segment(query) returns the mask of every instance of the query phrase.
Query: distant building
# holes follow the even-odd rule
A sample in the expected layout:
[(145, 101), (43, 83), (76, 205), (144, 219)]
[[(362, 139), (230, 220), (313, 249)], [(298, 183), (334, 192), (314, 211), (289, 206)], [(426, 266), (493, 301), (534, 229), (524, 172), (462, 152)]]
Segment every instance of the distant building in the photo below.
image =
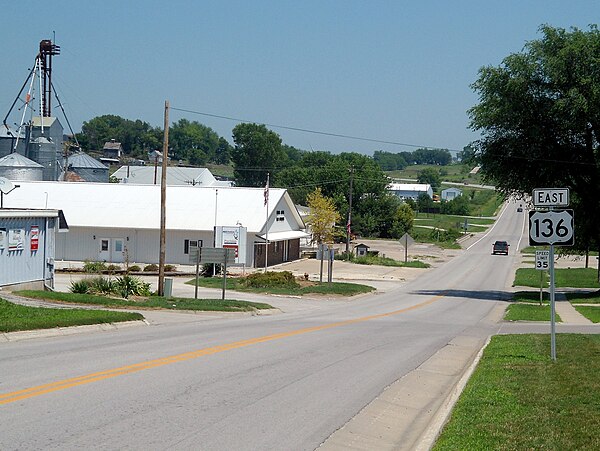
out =
[(388, 186), (388, 190), (398, 197), (403, 200), (410, 199), (416, 200), (422, 194), (427, 194), (431, 198), (433, 198), (433, 191), (430, 184), (410, 184), (396, 183), (392, 183)]
[(66, 164), (67, 172), (76, 174), (82, 181), (91, 182), (109, 182), (109, 170), (107, 166), (83, 152), (78, 152), (68, 157)]
[(115, 139), (111, 139), (111, 141), (105, 143), (103, 147), (103, 153), (104, 157), (108, 158), (119, 159), (122, 157), (123, 150), (122, 146), (120, 142), (116, 142)]
[(456, 188), (449, 188), (441, 191), (441, 199), (445, 201), (448, 201), (460, 196), (462, 196), (462, 192), (460, 189)]
[[(226, 187), (231, 186), (231, 182), (217, 180), (207, 168), (192, 168), (173, 166), (167, 166), (167, 173), (166, 182), (168, 186), (191, 186), (214, 187)], [(153, 184), (160, 184), (162, 171), (162, 166), (122, 166), (111, 175), (121, 183), (140, 184), (150, 185)]]

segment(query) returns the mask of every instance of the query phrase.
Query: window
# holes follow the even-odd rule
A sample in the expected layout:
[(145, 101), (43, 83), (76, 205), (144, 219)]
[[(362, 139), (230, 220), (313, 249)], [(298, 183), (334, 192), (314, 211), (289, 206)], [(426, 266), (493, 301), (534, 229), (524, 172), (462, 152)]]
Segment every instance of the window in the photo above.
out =
[(285, 211), (283, 210), (277, 210), (276, 213), (276, 221), (284, 221), (285, 219)]
[(109, 250), (109, 240), (107, 239), (102, 239), (101, 242), (101, 251), (103, 251), (105, 252)]
[(195, 253), (195, 252), (198, 247), (202, 247), (202, 240), (193, 240), (185, 239), (184, 242), (184, 253), (185, 255), (189, 255), (191, 253)]

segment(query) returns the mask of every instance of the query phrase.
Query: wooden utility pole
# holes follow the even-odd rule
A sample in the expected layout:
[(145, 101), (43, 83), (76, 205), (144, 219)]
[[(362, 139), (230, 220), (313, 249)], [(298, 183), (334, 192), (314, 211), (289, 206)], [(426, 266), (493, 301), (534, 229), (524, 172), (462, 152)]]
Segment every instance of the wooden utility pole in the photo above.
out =
[(351, 219), (352, 208), (353, 188), (353, 177), (354, 169), (352, 165), (349, 170), (350, 172), (349, 196), (349, 207), (347, 223), (346, 227), (347, 231), (346, 238), (346, 248), (345, 250), (347, 259), (349, 260), (350, 258), (349, 250), (350, 246)]
[(168, 153), (169, 123), (169, 101), (165, 100), (164, 121), (163, 154), (161, 181), (161, 200), (160, 223), (160, 239), (159, 262), (159, 269), (158, 292), (158, 296), (164, 296), (164, 271), (166, 251), (165, 252), (166, 244), (166, 176)]

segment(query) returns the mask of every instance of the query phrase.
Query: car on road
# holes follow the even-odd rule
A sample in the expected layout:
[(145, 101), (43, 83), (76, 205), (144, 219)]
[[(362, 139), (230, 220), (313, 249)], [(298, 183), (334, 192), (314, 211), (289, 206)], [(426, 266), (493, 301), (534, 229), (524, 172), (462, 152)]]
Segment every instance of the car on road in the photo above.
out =
[(495, 241), (493, 245), (493, 254), (503, 254), (508, 255), (509, 251), (509, 246), (508, 242), (504, 241)]

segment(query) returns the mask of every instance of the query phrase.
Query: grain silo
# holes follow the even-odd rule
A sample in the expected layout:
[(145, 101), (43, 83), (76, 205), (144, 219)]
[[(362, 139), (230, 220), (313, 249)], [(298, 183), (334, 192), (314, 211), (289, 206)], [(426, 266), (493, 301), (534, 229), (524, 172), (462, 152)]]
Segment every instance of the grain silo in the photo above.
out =
[(67, 171), (76, 173), (80, 177), (87, 182), (100, 182), (109, 183), (109, 168), (97, 160), (83, 152), (79, 152), (68, 157), (66, 164)]
[(44, 137), (41, 136), (36, 138), (31, 139), (28, 146), (28, 156), (34, 161), (40, 164), (43, 169), (43, 180), (50, 181), (56, 181), (58, 178), (57, 151), (55, 143)]
[(25, 138), (22, 132), (18, 142), (17, 139), (17, 131), (8, 128), (4, 124), (0, 124), (0, 157), (3, 157), (13, 152), (15, 144), (17, 144), (17, 148), (16, 151), (24, 155), (25, 147)]
[(0, 177), (4, 177), (10, 180), (31, 181), (39, 181), (43, 180), (43, 166), (15, 152), (0, 158)]

